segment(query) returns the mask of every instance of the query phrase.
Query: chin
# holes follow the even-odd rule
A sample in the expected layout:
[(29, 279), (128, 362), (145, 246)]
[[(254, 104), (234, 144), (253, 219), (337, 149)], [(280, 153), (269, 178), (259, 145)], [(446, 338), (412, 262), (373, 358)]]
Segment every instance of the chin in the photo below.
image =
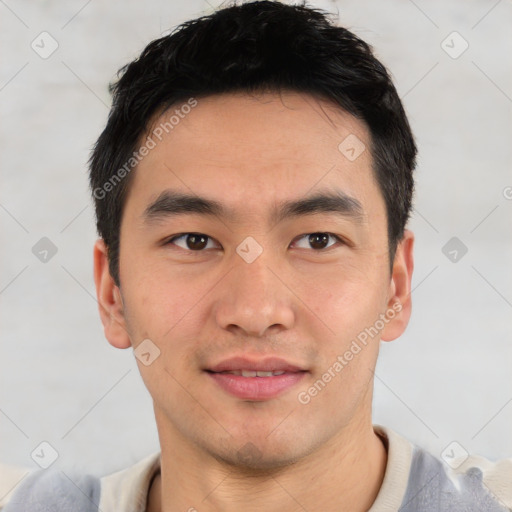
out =
[(279, 456), (274, 453), (266, 453), (259, 450), (257, 446), (250, 442), (248, 442), (240, 449), (227, 455), (225, 454), (211, 453), (217, 460), (225, 465), (233, 467), (239, 474), (245, 472), (249, 473), (260, 472), (270, 472), (284, 468), (295, 464), (300, 457), (291, 454)]
[[(260, 471), (271, 471), (290, 466), (294, 464), (313, 450), (313, 445), (309, 451), (304, 450), (305, 444), (291, 437), (284, 443), (282, 439), (279, 441), (270, 442), (266, 439), (261, 440), (259, 435), (252, 438), (244, 436), (245, 440), (235, 441), (234, 438), (226, 439), (222, 444), (223, 449), (219, 452), (219, 445), (209, 447), (210, 454), (217, 460), (225, 465), (231, 466), (236, 469), (238, 473), (245, 470), (249, 472)], [(298, 447), (302, 447), (299, 452)]]

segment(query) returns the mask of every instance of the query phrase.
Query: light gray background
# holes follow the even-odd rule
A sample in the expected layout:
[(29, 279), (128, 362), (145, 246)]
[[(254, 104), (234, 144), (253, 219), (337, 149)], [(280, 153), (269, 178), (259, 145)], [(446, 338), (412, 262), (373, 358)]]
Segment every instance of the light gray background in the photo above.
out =
[[(104, 127), (110, 103), (107, 85), (120, 67), (137, 56), (147, 43), (181, 22), (213, 9), (202, 1), (53, 1), (39, 2), (1, 0), (0, 9), (1, 67), (0, 71), (1, 163), (0, 220), (2, 238), (0, 286), (1, 326), (0, 387), (0, 461), (35, 468), (30, 454), (41, 441), (47, 441), (60, 453), (54, 467), (75, 467), (98, 475), (118, 470), (159, 449), (150, 398), (138, 373), (131, 350), (115, 350), (105, 340), (96, 304), (91, 253), (96, 236), (86, 166), (91, 146)], [(406, 334), (396, 341), (383, 344), (375, 383), (374, 422), (389, 426), (438, 456), (455, 439), (467, 450), (493, 459), (512, 455), (512, 199), (511, 146), (512, 116), (510, 1), (406, 1), (348, 1), (309, 3), (339, 13), (339, 22), (369, 42), (392, 73), (410, 119), (420, 150), (414, 215), (409, 226), (417, 233), (412, 319)], [(43, 30), (56, 39), (60, 47), (48, 59), (42, 59), (30, 46)], [(440, 45), (455, 30), (469, 43), (469, 48), (455, 60)], [(31, 248), (45, 235), (58, 247), (58, 253), (45, 264), (35, 257)], [(469, 248), (456, 264), (443, 255), (442, 248), (455, 235)], [(461, 49), (460, 41), (451, 39), (447, 43)]]

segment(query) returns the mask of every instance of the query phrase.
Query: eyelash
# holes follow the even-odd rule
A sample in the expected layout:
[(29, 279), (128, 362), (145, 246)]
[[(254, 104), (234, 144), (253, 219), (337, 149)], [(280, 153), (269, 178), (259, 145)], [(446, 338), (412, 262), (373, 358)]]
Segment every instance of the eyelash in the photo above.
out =
[[(168, 245), (173, 244), (178, 239), (187, 237), (188, 235), (192, 235), (203, 236), (209, 240), (207, 241), (213, 240), (213, 238), (209, 236), (202, 233), (189, 232), (176, 235), (164, 242), (164, 245)], [(347, 245), (347, 243), (339, 236), (329, 232), (311, 232), (299, 236), (294, 240), (299, 240), (314, 234), (327, 235), (332, 238), (336, 239), (337, 242), (342, 245)], [(177, 246), (187, 252), (196, 253), (204, 252), (207, 249), (193, 250), (188, 248), (184, 249), (184, 248)], [(336, 244), (333, 244), (322, 249), (311, 249), (315, 252), (323, 252), (333, 247)]]

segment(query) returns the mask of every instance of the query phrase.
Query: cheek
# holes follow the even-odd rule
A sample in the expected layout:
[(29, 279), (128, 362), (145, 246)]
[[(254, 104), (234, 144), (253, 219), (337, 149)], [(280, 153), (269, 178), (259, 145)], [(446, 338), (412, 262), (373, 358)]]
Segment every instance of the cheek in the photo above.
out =
[(133, 274), (129, 292), (129, 300), (126, 307), (129, 334), (135, 345), (148, 338), (157, 346), (159, 353), (158, 358), (147, 367), (138, 359), (137, 363), (142, 377), (149, 391), (156, 401), (168, 401), (172, 398), (174, 405), (187, 398), (180, 385), (193, 380), (198, 370), (196, 356), (205, 337), (203, 332), (206, 324), (205, 313), (205, 299), (212, 285), (205, 280), (191, 282), (189, 277), (174, 275), (170, 278), (162, 278), (164, 274), (153, 270), (138, 278)]
[(354, 416), (358, 408), (363, 406), (365, 396), (370, 389), (377, 354), (375, 345), (365, 348), (350, 361), (346, 361), (344, 365), (336, 358), (329, 359), (328, 365), (305, 386), (299, 390), (296, 398), (303, 415), (312, 421), (320, 421), (319, 428), (324, 429), (339, 428), (340, 425), (347, 425)]
[[(311, 323), (311, 333), (316, 342), (320, 357), (308, 382), (298, 391), (303, 394), (297, 396), (298, 402), (306, 407), (305, 412), (309, 417), (325, 416), (326, 412), (342, 422), (351, 418), (366, 391), (372, 378), (379, 350), (380, 337), (374, 326), (382, 311), (384, 301), (381, 291), (354, 280), (331, 280), (328, 287), (323, 290), (317, 288), (314, 295), (309, 295), (308, 300), (315, 301), (324, 307), (318, 309), (316, 321)], [(328, 327), (319, 329), (320, 324)]]
[(312, 338), (316, 340), (318, 352), (320, 356), (312, 377), (305, 392), (305, 400), (311, 399), (312, 410), (323, 405), (327, 403), (337, 404), (339, 414), (343, 415), (355, 407), (373, 374), (378, 354), (381, 333), (374, 327), (385, 307), (386, 299), (384, 279), (366, 272), (356, 271), (348, 272), (345, 267), (345, 272), (341, 271), (324, 280), (318, 280), (307, 296), (308, 303), (315, 304), (314, 313), (310, 325)]
[(318, 322), (324, 325), (329, 336), (341, 348), (348, 339), (357, 336), (361, 330), (374, 324), (386, 303), (386, 296), (387, 288), (382, 276), (366, 270), (346, 265), (332, 266), (328, 273), (317, 273), (308, 278), (302, 280), (297, 294), (304, 298), (304, 302), (316, 317)]
[(189, 315), (193, 315), (194, 305), (198, 303), (205, 292), (200, 285), (191, 286), (178, 276), (172, 278), (166, 277), (164, 273), (154, 268), (147, 268), (140, 272), (134, 271), (131, 277), (126, 283), (125, 294), (128, 298), (125, 304), (125, 308), (131, 321), (131, 327), (136, 331), (142, 331), (155, 338), (155, 341), (163, 342), (169, 335), (174, 326), (181, 325), (180, 320), (185, 318)]

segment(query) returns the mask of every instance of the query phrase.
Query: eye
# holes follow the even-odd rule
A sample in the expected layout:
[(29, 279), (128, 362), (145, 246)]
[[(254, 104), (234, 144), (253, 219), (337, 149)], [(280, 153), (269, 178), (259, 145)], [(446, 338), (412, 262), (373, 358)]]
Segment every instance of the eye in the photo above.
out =
[[(204, 249), (215, 248), (208, 245), (214, 242), (212, 238), (202, 233), (184, 233), (170, 238), (164, 245), (173, 244), (185, 250), (195, 252), (200, 252)], [(298, 238), (294, 245), (306, 249), (312, 248), (318, 251), (324, 250), (333, 246), (337, 242), (344, 245), (344, 241), (339, 237), (331, 233), (319, 232), (305, 234)], [(310, 247), (297, 245), (304, 240)], [(331, 243), (328, 242), (331, 238)]]
[[(186, 233), (179, 235), (173, 237), (166, 242), (165, 245), (174, 244), (186, 250), (198, 252), (206, 248), (213, 248), (207, 246), (211, 240), (213, 243), (213, 239), (204, 234), (198, 233)], [(177, 243), (180, 239), (181, 243)]]
[[(336, 243), (336, 241), (344, 245), (344, 241), (339, 237), (333, 234), (329, 233), (319, 232), (302, 235), (298, 240), (300, 241), (306, 239), (306, 244), (310, 244), (310, 247), (298, 247), (307, 249), (311, 247), (317, 250), (322, 250), (330, 247)], [(336, 240), (329, 244), (329, 238)]]

